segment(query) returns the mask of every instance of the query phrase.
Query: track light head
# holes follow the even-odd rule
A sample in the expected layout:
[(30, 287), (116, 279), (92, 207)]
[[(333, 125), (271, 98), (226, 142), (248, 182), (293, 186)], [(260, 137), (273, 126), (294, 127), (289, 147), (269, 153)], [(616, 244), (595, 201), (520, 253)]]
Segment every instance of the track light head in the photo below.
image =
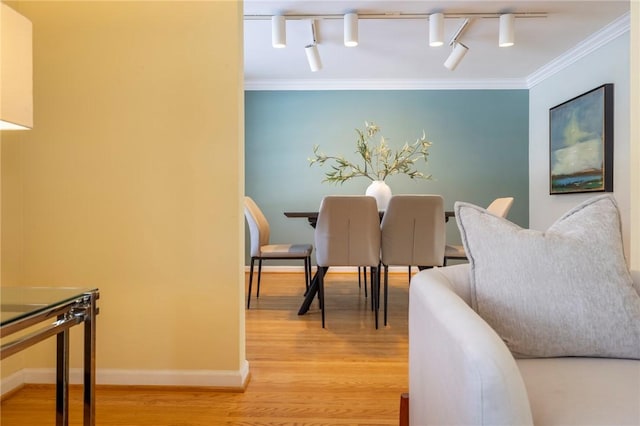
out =
[(452, 71), (455, 69), (466, 54), (469, 48), (458, 40), (468, 28), (471, 22), (470, 18), (465, 18), (461, 25), (451, 39), (448, 45), (452, 46), (452, 50), (450, 54), (444, 63), (445, 67)]
[(501, 14), (499, 20), (499, 47), (509, 47), (514, 45), (514, 34), (515, 14)]
[(272, 16), (272, 46), (275, 48), (282, 48), (286, 47), (286, 20), (284, 16), (280, 15)]
[(318, 49), (316, 44), (313, 44), (305, 46), (305, 51), (310, 68), (311, 72), (316, 72), (322, 69), (322, 64)]
[(317, 38), (315, 22), (315, 18), (310, 21), (310, 26), (311, 36), (312, 42), (305, 46), (305, 51), (310, 68), (313, 73), (322, 69), (322, 64), (317, 46), (318, 43)]
[(460, 42), (453, 42), (453, 49), (446, 61), (444, 63), (445, 67), (452, 71), (456, 68), (468, 51), (468, 47)]
[(358, 17), (357, 13), (348, 13), (344, 15), (344, 45), (348, 47), (354, 47), (358, 45)]
[(444, 13), (434, 13), (429, 16), (429, 42), (430, 46), (434, 47), (438, 47), (444, 45)]

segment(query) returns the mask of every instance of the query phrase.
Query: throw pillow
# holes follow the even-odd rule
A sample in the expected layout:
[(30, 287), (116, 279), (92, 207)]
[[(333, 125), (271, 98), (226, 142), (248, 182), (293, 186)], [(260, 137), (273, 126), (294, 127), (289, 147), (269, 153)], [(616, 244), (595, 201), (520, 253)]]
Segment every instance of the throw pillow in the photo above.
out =
[(524, 229), (505, 219), (493, 215), (482, 208), (468, 203), (456, 202), (455, 211), (464, 246), (471, 265), (471, 292), (472, 306), (502, 338), (516, 357), (586, 356), (640, 359), (640, 297), (634, 288), (624, 257), (619, 212), (614, 198), (608, 194), (587, 200), (564, 215), (545, 232)]

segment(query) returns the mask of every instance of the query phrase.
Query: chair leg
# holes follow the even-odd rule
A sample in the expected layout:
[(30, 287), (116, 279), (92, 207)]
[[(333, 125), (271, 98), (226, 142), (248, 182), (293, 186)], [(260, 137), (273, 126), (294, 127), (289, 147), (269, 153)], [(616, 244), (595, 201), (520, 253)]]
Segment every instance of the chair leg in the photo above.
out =
[(372, 273), (371, 279), (372, 283), (372, 299), (375, 299), (374, 304), (377, 307), (374, 309), (375, 323), (375, 328), (378, 329), (378, 323), (379, 301), (377, 300), (379, 297), (379, 282), (378, 267), (371, 267)]
[(380, 305), (380, 300), (381, 300), (380, 296), (381, 288), (381, 280), (382, 268), (380, 263), (379, 263), (377, 271), (377, 279), (378, 287), (377, 285), (378, 290), (378, 294), (377, 298), (378, 302), (378, 309)]
[(316, 293), (319, 296), (317, 297), (318, 303), (318, 308), (322, 310), (323, 308), (323, 300), (321, 300), (319, 293), (319, 283), (320, 283), (319, 279), (320, 275), (319, 276), (321, 269), (323, 272), (323, 279), (326, 274), (328, 268), (324, 267), (316, 266), (316, 276), (313, 278), (318, 280), (318, 289)]
[(358, 285), (360, 289), (361, 287), (361, 268), (362, 267), (358, 266)]
[(262, 258), (258, 259), (258, 271), (257, 286), (257, 290), (256, 297), (259, 298), (260, 292), (261, 276)]
[[(371, 310), (373, 311), (375, 308), (374, 285), (373, 272), (373, 268), (370, 268), (370, 272), (371, 276), (370, 275), (371, 291)], [(366, 271), (366, 266), (365, 269)]]
[(366, 265), (363, 269), (364, 285), (365, 298), (368, 297), (367, 290), (367, 270)]
[[(381, 273), (382, 269), (380, 263), (375, 271), (377, 280), (376, 282), (377, 284), (376, 289), (377, 291), (375, 300), (376, 300), (375, 308), (379, 310), (380, 306), (380, 292), (381, 288), (380, 285)], [(372, 284), (373, 282), (373, 275), (374, 271), (372, 269)], [(372, 285), (372, 293), (373, 291), (373, 283)]]
[(249, 286), (248, 290), (247, 303), (247, 309), (250, 309), (250, 303), (252, 288), (254, 265), (255, 258), (251, 257), (250, 269)]
[(305, 256), (304, 260), (305, 278), (305, 295), (307, 291), (308, 291), (310, 283), (310, 276), (309, 272), (310, 266), (310, 258)]
[(306, 291), (305, 289), (304, 296), (306, 297), (311, 287), (311, 284), (313, 280), (311, 261), (310, 258), (309, 258), (306, 264), (306, 268), (305, 273), (308, 277)]
[(384, 265), (384, 324), (386, 327), (387, 323), (388, 301), (388, 265)]
[(321, 267), (318, 267), (318, 282), (319, 286), (318, 291), (318, 296), (320, 304), (321, 310), (322, 328), (325, 328), (325, 324), (324, 293), (324, 279), (325, 269)]

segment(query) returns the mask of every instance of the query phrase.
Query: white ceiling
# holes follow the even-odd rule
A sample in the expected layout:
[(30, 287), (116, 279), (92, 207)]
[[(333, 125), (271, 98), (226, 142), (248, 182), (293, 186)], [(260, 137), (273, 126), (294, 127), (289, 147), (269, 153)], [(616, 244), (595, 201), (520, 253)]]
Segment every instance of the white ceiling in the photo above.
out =
[[(498, 87), (527, 87), (553, 63), (560, 63), (580, 49), (586, 49), (604, 37), (611, 37), (628, 28), (629, 0), (580, 1), (543, 1), (531, 0), (501, 1), (402, 1), (384, 0), (362, 1), (282, 1), (246, 0), (244, 4), (245, 13), (244, 30), (245, 88), (330, 88), (389, 87), (408, 88), (493, 86)], [(445, 45), (438, 48), (428, 46), (428, 19), (359, 19), (359, 46), (350, 49), (343, 45), (343, 21), (339, 19), (321, 19), (316, 21), (317, 40), (324, 69), (314, 73), (310, 71), (303, 47), (312, 41), (309, 20), (287, 20), (287, 48), (275, 50), (271, 45), (271, 19), (247, 19), (247, 15), (268, 15), (279, 14), (316, 15), (343, 14), (350, 11), (365, 14), (401, 13), (406, 14), (426, 14), (441, 12), (446, 14), (524, 12), (545, 12), (545, 18), (517, 18), (515, 22), (515, 47), (498, 48), (498, 18), (479, 18), (472, 21), (460, 40), (469, 47), (469, 51), (454, 72), (442, 66), (450, 51), (448, 42), (462, 22), (462, 18), (445, 19)]]

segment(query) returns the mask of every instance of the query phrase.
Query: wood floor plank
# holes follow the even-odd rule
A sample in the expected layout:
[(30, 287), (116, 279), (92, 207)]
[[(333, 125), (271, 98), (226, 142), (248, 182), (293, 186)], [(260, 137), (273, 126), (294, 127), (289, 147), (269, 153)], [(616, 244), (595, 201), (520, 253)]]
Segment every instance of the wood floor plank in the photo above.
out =
[[(326, 279), (326, 329), (321, 329), (319, 305), (315, 301), (306, 315), (298, 316), (297, 311), (302, 299), (303, 285), (302, 273), (263, 273), (260, 299), (255, 299), (255, 288), (250, 310), (246, 311), (246, 349), (251, 371), (251, 380), (245, 392), (219, 392), (211, 390), (98, 386), (96, 393), (96, 424), (103, 426), (159, 426), (242, 425), (261, 426), (398, 425), (400, 394), (408, 390), (407, 369), (408, 345), (407, 330), (408, 278), (406, 273), (390, 274), (389, 326), (382, 326), (382, 308), (380, 312), (380, 328), (375, 330), (370, 300), (358, 286), (356, 274), (330, 272)], [(54, 424), (54, 388), (50, 385), (28, 385), (1, 403), (1, 426), (45, 426)], [(72, 387), (70, 424), (74, 426), (82, 423), (81, 389)]]

